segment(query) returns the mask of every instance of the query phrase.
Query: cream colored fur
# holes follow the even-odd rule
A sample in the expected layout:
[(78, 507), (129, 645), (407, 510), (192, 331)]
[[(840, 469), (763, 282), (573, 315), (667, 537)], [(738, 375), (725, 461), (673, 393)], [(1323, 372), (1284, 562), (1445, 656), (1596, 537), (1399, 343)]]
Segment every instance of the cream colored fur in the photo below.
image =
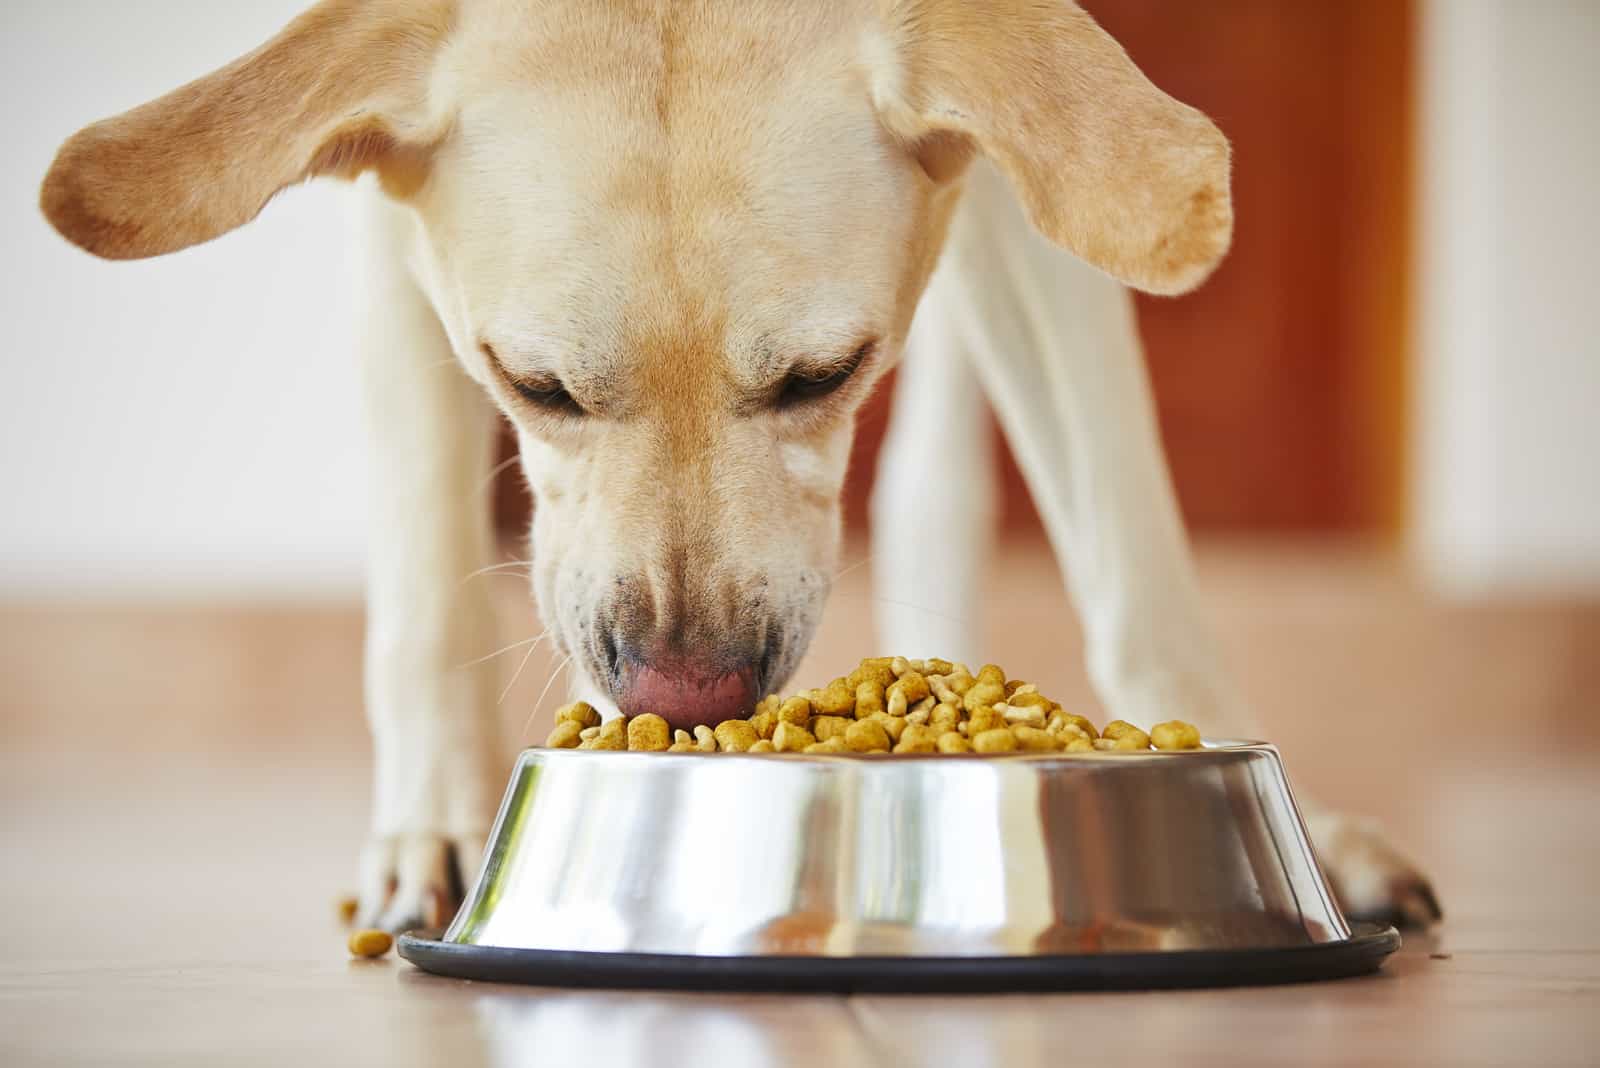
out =
[[(262, 49), (162, 99), (83, 131), (65, 145), (42, 190), (43, 209), (66, 237), (108, 258), (153, 255), (212, 238), (251, 219), (282, 186), (311, 176), (377, 174), (365, 208), (369, 256), (364, 350), (374, 471), (368, 698), (377, 756), (374, 834), (364, 860), (363, 907), (369, 918), (399, 927), (441, 890), (447, 853), (475, 859), (491, 808), (493, 664), (464, 665), (492, 642), (492, 608), (464, 576), (488, 561), (491, 540), (479, 490), (488, 472), (492, 401), (516, 428), (536, 506), (533, 589), (553, 639), (597, 697), (615, 696), (617, 641), (665, 630), (691, 651), (757, 643), (765, 688), (781, 685), (810, 639), (837, 559), (842, 486), (855, 409), (914, 336), (901, 396), (925, 421), (896, 421), (877, 498), (878, 515), (913, 516), (929, 464), (983, 486), (989, 476), (971, 375), (999, 405), (1084, 619), (1092, 677), (1111, 712), (1142, 723), (1179, 714), (1222, 731), (1246, 724), (1207, 631), (1159, 446), (1125, 283), (1164, 294), (1197, 286), (1225, 253), (1231, 233), (1227, 142), (1205, 117), (1158, 91), (1077, 5), (1060, 0), (841, 0), (627, 4), (580, 0), (326, 0)], [(885, 580), (931, 554), (968, 587), (989, 535), (982, 511), (877, 524)], [(1413, 905), (1421, 880), (1369, 833), (1345, 883), (1378, 888), (1356, 905)], [(979, 657), (978, 636), (891, 612), (886, 645)], [(833, 367), (857, 352), (867, 357), (836, 391), (798, 405), (775, 404), (786, 375)], [(581, 416), (526, 395), (559, 385), (584, 409)]]

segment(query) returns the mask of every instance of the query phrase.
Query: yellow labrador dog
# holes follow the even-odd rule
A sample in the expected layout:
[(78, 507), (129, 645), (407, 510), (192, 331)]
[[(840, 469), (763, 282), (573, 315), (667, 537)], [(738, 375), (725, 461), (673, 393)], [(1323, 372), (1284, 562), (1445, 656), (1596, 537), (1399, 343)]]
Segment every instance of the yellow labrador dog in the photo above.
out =
[[(1202, 282), (1230, 245), (1229, 144), (1207, 117), (1158, 91), (1084, 11), (1060, 0), (325, 0), (255, 52), (152, 103), (85, 129), (65, 144), (42, 186), (42, 208), (64, 237), (107, 259), (155, 256), (214, 238), (253, 219), (281, 188), (313, 177), (370, 175), (364, 345), (375, 503), (366, 684), (377, 762), (375, 823), (362, 868), (367, 920), (402, 927), (445, 885), (450, 856), (476, 860), (500, 784), (494, 747), (495, 666), (464, 666), (492, 643), (494, 618), (486, 593), (461, 580), (493, 555), (487, 513), (471, 503), (490, 466), (495, 406), (514, 424), (535, 501), (533, 589), (544, 621), (597, 703), (660, 712), (680, 726), (727, 717), (784, 683), (810, 640), (833, 576), (840, 535), (840, 494), (856, 409), (914, 336), (876, 499), (880, 583), (937, 571), (964, 600), (988, 529), (980, 389), (999, 404), (1084, 619), (1091, 675), (1110, 714), (1144, 724), (1179, 714), (1224, 734), (1252, 729), (1211, 648), (1164, 463), (1126, 289), (1178, 295)], [(1349, 907), (1428, 920), (1436, 913), (1426, 882), (1369, 827), (1318, 813), (1313, 833)], [(890, 610), (884, 647), (982, 660), (960, 622)], [(980, 505), (952, 511), (927, 488), (980, 487)]]

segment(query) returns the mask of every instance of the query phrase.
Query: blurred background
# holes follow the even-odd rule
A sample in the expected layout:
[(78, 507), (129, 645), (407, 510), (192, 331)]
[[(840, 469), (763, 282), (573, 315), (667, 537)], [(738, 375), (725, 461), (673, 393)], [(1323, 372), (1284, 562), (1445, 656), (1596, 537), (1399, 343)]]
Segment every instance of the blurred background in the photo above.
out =
[[(1381, 818), (1434, 872), (1448, 911), (1470, 923), (1506, 899), (1537, 914), (1558, 886), (1527, 886), (1519, 874), (1553, 863), (1597, 867), (1596, 845), (1565, 838), (1559, 813), (1593, 804), (1600, 675), (1600, 344), (1595, 331), (1594, 250), (1600, 247), (1600, 4), (1576, 0), (1084, 0), (1158, 85), (1209, 113), (1234, 142), (1237, 236), (1231, 258), (1199, 293), (1139, 303), (1168, 454), (1226, 653), (1304, 790)], [(326, 182), (286, 192), (253, 227), (167, 259), (115, 265), (94, 261), (54, 236), (36, 210), (37, 187), (59, 142), (83, 124), (141, 103), (258, 45), (303, 6), (296, 0), (7, 0), (0, 12), (5, 149), (0, 156), (0, 307), (8, 339), (0, 411), (0, 741), (5, 868), (55, 876), (7, 881), (7, 913), (36, 919), (13, 949), (46, 956), (72, 901), (60, 888), (98, 884), (108, 862), (150, 925), (72, 907), (69, 920), (107, 953), (156, 951), (161, 917), (275, 917), (281, 932), (324, 924), (327, 894), (353, 880), (369, 775), (359, 687), (365, 516), (361, 418), (348, 314), (346, 190)], [(1003, 460), (1004, 536), (988, 604), (994, 658), (1093, 713), (1071, 614), (1015, 466)], [(863, 414), (849, 490), (850, 565), (802, 678), (827, 678), (872, 645), (864, 506), (887, 410), (887, 390)], [(509, 755), (542, 735), (560, 689), (538, 704), (554, 665), (539, 652), (504, 702)], [(518, 556), (527, 503), (514, 473), (493, 488), (509, 558)], [(507, 642), (536, 631), (524, 584), (515, 574), (483, 577), (503, 588)], [(175, 877), (208, 887), (204, 903), (169, 894)]]
[[(1600, 495), (1591, 469), (1600, 452), (1600, 347), (1590, 326), (1589, 261), (1600, 227), (1588, 204), (1600, 159), (1597, 5), (1576, 0), (1332, 0), (1328, 2), (1092, 0), (1087, 5), (1160, 86), (1211, 114), (1234, 142), (1237, 235), (1232, 255), (1204, 289), (1180, 300), (1140, 298), (1141, 322), (1174, 481), (1206, 568), (1225, 560), (1251, 577), (1293, 557), (1307, 576), (1330, 573), (1313, 561), (1337, 558), (1378, 569), (1429, 605), (1545, 602), (1579, 618), (1600, 592)], [(0, 212), (7, 234), (0, 299), (11, 334), (9, 388), (0, 393), (0, 598), (16, 621), (1, 662), (33, 711), (66, 703), (56, 660), (19, 653), (48, 631), (50, 648), (103, 678), (105, 636), (88, 656), (77, 629), (150, 614), (174, 626), (225, 605), (234, 613), (313, 612), (356, 635), (366, 533), (361, 423), (347, 303), (347, 189), (326, 182), (287, 191), (258, 223), (215, 243), (156, 261), (108, 266), (67, 247), (36, 212), (36, 187), (59, 141), (83, 124), (150, 98), (256, 45), (300, 9), (299, 0), (168, 0), (132, 7), (107, 0), (16, 0), (4, 12), (7, 146), (0, 168)], [(889, 390), (863, 412), (847, 496), (851, 532), (860, 542)], [(1015, 467), (1002, 448), (1003, 534), (1013, 546), (1039, 547), (1039, 524)], [(347, 640), (309, 702), (356, 723), (357, 648)], [(507, 470), (494, 492), (509, 555), (516, 555), (528, 508), (518, 471)], [(266, 639), (241, 637), (218, 681), (232, 693), (239, 665), (259, 664)], [(156, 730), (143, 707), (118, 721), (136, 738)], [(517, 636), (520, 582), (503, 578)], [(1050, 663), (1070, 675), (1073, 658), (1052, 647)], [(136, 702), (147, 688), (128, 684), (117, 699)], [(147, 704), (187, 705), (155, 689)]]

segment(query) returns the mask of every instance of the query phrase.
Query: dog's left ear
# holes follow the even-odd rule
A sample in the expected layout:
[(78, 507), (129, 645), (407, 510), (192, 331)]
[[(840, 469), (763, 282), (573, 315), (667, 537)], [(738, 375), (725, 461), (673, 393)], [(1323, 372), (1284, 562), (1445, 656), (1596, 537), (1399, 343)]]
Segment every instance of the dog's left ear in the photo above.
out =
[(1130, 286), (1162, 295), (1185, 292), (1202, 282), (1228, 250), (1232, 229), (1228, 141), (1207, 117), (1157, 89), (1088, 14), (1067, 0), (883, 0), (886, 49), (872, 75), (875, 100), (884, 125), (916, 152), (936, 151), (951, 140), (983, 152), (1006, 174), (1036, 227), (1047, 237)]
[(259, 49), (209, 75), (130, 112), (87, 127), (65, 142), (44, 181), (40, 199), (43, 213), (63, 236), (91, 253), (115, 260), (159, 255), (205, 241), (248, 222), (283, 187), (319, 175), (351, 176), (376, 169), (390, 190), (403, 190), (423, 176), (430, 150), (449, 123), (427, 100), (431, 65), (452, 25), (455, 0), (324, 0)]

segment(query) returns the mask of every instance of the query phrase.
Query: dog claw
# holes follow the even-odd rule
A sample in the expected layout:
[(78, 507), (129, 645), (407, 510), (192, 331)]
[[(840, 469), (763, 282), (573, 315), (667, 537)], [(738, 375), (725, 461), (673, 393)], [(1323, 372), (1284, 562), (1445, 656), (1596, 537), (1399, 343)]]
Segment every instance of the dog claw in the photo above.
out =
[(1440, 921), (1444, 913), (1432, 885), (1411, 860), (1400, 853), (1374, 824), (1338, 815), (1322, 815), (1312, 821), (1312, 835), (1325, 870), (1347, 919), (1423, 929)]
[(415, 929), (437, 930), (447, 926), (464, 897), (464, 881), (473, 877), (482, 852), (483, 837), (475, 835), (448, 836), (432, 833), (406, 833), (372, 839), (363, 852), (361, 863), (361, 886), (357, 916), (358, 925), (399, 933)]

